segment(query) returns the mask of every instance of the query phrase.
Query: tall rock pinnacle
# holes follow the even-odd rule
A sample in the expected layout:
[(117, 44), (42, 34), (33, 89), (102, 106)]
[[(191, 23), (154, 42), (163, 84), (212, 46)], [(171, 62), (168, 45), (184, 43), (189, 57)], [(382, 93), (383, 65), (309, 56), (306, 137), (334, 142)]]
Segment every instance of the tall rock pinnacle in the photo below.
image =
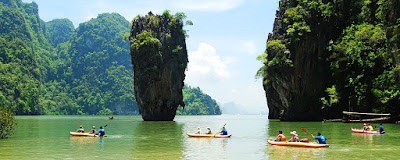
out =
[(185, 73), (188, 61), (185, 39), (185, 32), (182, 28), (183, 24), (182, 20), (185, 18), (184, 14), (170, 15), (167, 11), (160, 15), (154, 15), (150, 12), (145, 16), (137, 16), (132, 22), (132, 26), (129, 38), (131, 46), (131, 54), (134, 71), (134, 90), (139, 110), (144, 121), (171, 121), (174, 119), (178, 105), (185, 107), (183, 100), (182, 89), (184, 85)]

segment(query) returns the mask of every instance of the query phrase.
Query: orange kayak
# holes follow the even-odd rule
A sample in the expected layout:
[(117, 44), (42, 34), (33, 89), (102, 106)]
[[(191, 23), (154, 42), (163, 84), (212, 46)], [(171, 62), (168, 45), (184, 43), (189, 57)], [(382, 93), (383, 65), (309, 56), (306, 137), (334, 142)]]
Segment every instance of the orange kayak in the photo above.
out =
[[(100, 137), (97, 135), (88, 133), (74, 132), (70, 132), (70, 135), (75, 136), (81, 136), (96, 137)], [(105, 138), (107, 135), (104, 135)]]
[(317, 148), (324, 147), (329, 147), (329, 144), (322, 144), (311, 142), (308, 143), (304, 142), (280, 142), (272, 140), (268, 140), (268, 143), (272, 145), (287, 146), (305, 147)]
[(219, 138), (227, 138), (231, 137), (231, 135), (227, 135), (213, 134), (198, 134), (192, 133), (188, 133), (186, 134), (190, 137), (205, 137), (212, 138), (210, 137)]

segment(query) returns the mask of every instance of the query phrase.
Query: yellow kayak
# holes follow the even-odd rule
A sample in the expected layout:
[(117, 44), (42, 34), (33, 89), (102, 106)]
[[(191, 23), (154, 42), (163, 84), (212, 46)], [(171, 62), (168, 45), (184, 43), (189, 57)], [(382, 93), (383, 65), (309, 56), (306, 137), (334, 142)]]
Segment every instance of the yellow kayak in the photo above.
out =
[(305, 147), (319, 148), (322, 147), (329, 147), (329, 144), (322, 144), (311, 142), (308, 143), (304, 142), (281, 142), (272, 140), (268, 140), (268, 143), (272, 145), (286, 146), (290, 146)]
[(188, 133), (186, 134), (190, 137), (205, 137), (212, 138), (210, 137), (219, 138), (227, 138), (231, 137), (231, 135), (227, 135), (213, 134), (198, 134), (192, 133)]
[[(100, 137), (97, 135), (88, 133), (76, 132), (70, 132), (70, 135), (75, 136), (81, 136), (96, 137)], [(104, 135), (105, 138), (107, 135)]]

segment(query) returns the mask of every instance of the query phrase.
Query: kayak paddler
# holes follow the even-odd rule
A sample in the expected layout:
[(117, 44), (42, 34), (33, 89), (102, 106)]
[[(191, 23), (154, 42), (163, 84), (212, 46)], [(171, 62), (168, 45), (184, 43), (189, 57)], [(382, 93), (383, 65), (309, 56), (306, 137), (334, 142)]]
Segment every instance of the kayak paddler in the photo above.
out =
[(194, 133), (196, 134), (200, 134), (201, 132), (200, 126), (199, 128), (198, 126), (198, 131)]
[(221, 135), (228, 135), (228, 133), (226, 129), (225, 130), (225, 126), (223, 126), (221, 131), (220, 134)]
[(96, 134), (96, 130), (95, 126), (92, 126), (92, 128), (90, 132), (88, 133), (92, 134)]
[(369, 122), (367, 125), (367, 131), (373, 131), (373, 128)]
[(212, 134), (210, 127), (207, 127), (207, 131), (208, 130), (206, 134)]
[(383, 127), (382, 123), (380, 123), (379, 131), (380, 133), (384, 133), (384, 125)]
[(296, 131), (291, 132), (289, 133), (293, 135), (291, 139), (289, 139), (289, 142), (299, 142), (300, 141)]
[(324, 136), (320, 134), (322, 133), (318, 132), (315, 134), (318, 136), (313, 137), (315, 136), (311, 134), (311, 135), (314, 139), (319, 140), (317, 141), (321, 144), (326, 144), (326, 142), (327, 138)]
[(84, 130), (82, 125), (80, 125), (80, 127), (76, 132), (80, 133), (84, 133)]
[(365, 122), (363, 125), (363, 129), (364, 131), (368, 130), (368, 128)]
[(283, 135), (282, 130), (279, 130), (279, 134), (276, 138), (275, 141), (279, 141), (286, 142), (286, 138), (284, 134)]
[(100, 130), (98, 132), (99, 137), (100, 136), (104, 136), (105, 134), (105, 130), (102, 125), (101, 127), (100, 125)]

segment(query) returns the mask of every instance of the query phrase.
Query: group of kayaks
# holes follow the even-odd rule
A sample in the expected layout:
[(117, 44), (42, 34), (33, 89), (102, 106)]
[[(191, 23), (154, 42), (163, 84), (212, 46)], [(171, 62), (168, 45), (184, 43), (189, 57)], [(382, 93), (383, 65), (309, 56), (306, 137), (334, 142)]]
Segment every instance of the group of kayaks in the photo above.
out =
[[(329, 147), (329, 144), (323, 144), (312, 142), (284, 142), (271, 140), (267, 140), (269, 144), (273, 145), (282, 146), (286, 146), (305, 147), (317, 148), (324, 147)], [(229, 134), (227, 135), (213, 134), (204, 134), (190, 133), (186, 133), (189, 137), (206, 138), (229, 138), (233, 135)], [(351, 128), (352, 132), (356, 133), (375, 134), (383, 134), (386, 132), (372, 131), (368, 131), (361, 129)], [(75, 132), (70, 132), (70, 135), (75, 136), (95, 137), (99, 137), (98, 135), (89, 133)]]
[[(323, 144), (312, 142), (283, 142), (271, 140), (268, 140), (268, 143), (272, 145), (283, 146), (288, 146), (305, 147), (317, 148), (324, 147), (329, 147), (329, 144)], [(383, 134), (386, 132), (372, 131), (368, 131), (361, 129), (351, 128), (352, 132), (356, 133), (373, 134)]]

